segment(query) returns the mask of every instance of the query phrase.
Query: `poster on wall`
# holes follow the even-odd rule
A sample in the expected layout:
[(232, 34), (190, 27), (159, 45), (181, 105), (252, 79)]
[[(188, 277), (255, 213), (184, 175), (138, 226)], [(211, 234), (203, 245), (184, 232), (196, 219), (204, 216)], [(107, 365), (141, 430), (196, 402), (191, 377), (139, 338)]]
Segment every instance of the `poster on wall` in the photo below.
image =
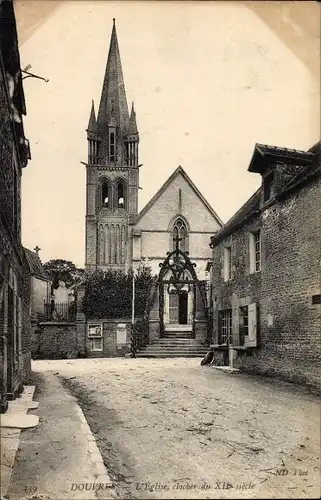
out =
[(126, 324), (119, 323), (118, 325), (117, 323), (117, 345), (122, 345), (127, 344), (127, 335)]

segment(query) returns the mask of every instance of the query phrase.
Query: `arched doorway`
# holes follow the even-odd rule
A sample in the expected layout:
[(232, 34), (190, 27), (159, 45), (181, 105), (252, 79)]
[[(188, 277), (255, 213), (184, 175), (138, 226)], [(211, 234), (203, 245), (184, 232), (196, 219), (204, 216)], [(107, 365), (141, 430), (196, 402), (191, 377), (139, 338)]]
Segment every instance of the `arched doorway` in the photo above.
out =
[(194, 336), (195, 307), (196, 301), (196, 292), (199, 282), (195, 270), (196, 264), (191, 262), (187, 252), (183, 252), (179, 247), (179, 237), (176, 240), (176, 248), (171, 252), (167, 252), (167, 256), (164, 262), (160, 264), (161, 269), (158, 277), (159, 297), (160, 336), (165, 336), (167, 332), (175, 331), (184, 334), (190, 332), (191, 336)]

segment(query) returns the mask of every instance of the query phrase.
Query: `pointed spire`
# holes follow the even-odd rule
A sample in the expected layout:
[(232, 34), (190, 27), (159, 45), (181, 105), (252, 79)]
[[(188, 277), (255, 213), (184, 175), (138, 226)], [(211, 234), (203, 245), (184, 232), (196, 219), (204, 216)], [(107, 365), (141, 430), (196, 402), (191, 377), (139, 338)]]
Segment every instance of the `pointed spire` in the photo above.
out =
[(92, 104), (90, 116), (87, 130), (88, 132), (97, 133), (98, 133), (98, 130), (96, 118), (94, 106), (94, 102), (92, 99)]
[(97, 121), (101, 134), (105, 133), (112, 114), (113, 114), (118, 126), (119, 126), (121, 135), (123, 135), (127, 132), (129, 121), (129, 116), (122, 69), (116, 30), (115, 20), (114, 18), (107, 63), (102, 90), (101, 98)]
[(138, 132), (136, 120), (136, 113), (134, 107), (134, 102), (132, 102), (132, 106), (131, 113), (130, 117), (129, 122), (128, 134), (138, 134)]

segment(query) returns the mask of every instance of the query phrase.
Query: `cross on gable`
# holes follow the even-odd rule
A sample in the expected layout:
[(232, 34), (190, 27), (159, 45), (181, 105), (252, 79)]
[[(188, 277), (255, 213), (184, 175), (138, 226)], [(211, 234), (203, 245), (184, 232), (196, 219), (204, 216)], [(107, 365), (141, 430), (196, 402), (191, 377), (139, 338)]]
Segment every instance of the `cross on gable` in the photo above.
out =
[(38, 247), (38, 244), (34, 249), (34, 250), (37, 254), (38, 255), (40, 250), (42, 249)]

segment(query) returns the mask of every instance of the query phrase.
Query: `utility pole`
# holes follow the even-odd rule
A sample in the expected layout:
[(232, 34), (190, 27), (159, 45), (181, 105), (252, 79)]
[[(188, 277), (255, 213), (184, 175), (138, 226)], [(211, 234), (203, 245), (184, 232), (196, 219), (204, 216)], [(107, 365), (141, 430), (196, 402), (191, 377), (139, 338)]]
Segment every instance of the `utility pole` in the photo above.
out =
[(132, 285), (132, 327), (134, 327), (135, 315), (135, 272), (133, 268)]

